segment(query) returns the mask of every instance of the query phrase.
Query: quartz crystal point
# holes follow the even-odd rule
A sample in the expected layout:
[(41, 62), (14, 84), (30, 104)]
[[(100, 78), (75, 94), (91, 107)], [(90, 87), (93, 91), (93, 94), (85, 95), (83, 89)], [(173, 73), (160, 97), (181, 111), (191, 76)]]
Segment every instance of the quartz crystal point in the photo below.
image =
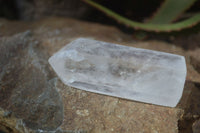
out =
[(80, 38), (73, 41), (52, 56), (49, 61), (52, 67), (63, 82), (67, 85), (84, 90), (97, 93), (113, 96), (148, 103), (165, 106), (175, 107), (181, 98), (186, 76), (186, 69), (185, 58), (182, 56), (161, 52), (125, 46), (83, 38)]

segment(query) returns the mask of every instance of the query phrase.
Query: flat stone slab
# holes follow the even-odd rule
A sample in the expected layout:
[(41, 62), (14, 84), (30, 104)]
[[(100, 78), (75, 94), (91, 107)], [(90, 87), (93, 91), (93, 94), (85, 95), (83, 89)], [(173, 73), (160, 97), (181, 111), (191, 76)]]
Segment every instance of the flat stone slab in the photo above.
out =
[[(178, 133), (181, 127), (185, 132), (185, 128), (192, 129), (192, 124), (190, 120), (183, 118), (183, 111), (193, 115), (199, 115), (199, 107), (200, 103), (199, 99), (200, 93), (199, 89), (200, 75), (194, 68), (196, 61), (197, 60), (193, 60), (194, 65), (191, 65), (189, 55), (195, 52), (188, 53), (175, 45), (157, 41), (135, 42), (132, 37), (112, 27), (93, 23), (83, 22), (71, 19), (61, 18), (48, 18), (39, 21), (29, 22), (0, 20), (0, 67), (0, 83), (0, 130), (17, 132), (28, 133), (35, 133), (42, 132), (46, 133), (53, 132), (59, 133), (74, 132), (114, 133), (118, 132), (125, 133), (137, 133), (141, 132), (148, 133)], [(51, 56), (68, 43), (80, 37), (84, 37), (135, 47), (139, 47), (145, 49), (149, 49), (182, 55), (186, 56), (187, 70), (187, 79), (182, 98), (179, 104), (174, 108), (152, 105), (119, 98), (102, 95), (81, 90), (63, 84), (47, 61)], [(198, 51), (192, 56), (196, 59), (200, 56)], [(192, 120), (194, 118), (188, 117)], [(184, 123), (181, 125), (180, 121)]]

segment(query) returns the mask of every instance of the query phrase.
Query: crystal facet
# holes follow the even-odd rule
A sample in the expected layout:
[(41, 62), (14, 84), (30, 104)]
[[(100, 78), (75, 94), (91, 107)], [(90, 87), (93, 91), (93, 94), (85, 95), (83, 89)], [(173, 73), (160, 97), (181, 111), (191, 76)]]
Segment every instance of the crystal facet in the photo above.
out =
[(49, 62), (57, 74), (63, 82), (67, 85), (84, 90), (107, 95), (119, 97), (127, 99), (160, 105), (173, 107), (176, 106), (181, 97), (185, 81), (186, 75), (186, 69), (185, 58), (182, 56), (161, 52), (131, 47), (83, 38), (80, 38), (73, 41), (69, 44), (53, 55), (49, 60)]

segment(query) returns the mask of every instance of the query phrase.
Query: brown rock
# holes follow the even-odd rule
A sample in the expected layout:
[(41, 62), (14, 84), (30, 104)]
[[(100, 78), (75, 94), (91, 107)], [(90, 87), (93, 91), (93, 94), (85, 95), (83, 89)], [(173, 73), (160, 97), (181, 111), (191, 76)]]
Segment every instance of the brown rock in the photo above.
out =
[[(188, 109), (194, 106), (199, 106), (199, 102), (197, 97), (200, 93), (198, 87), (200, 76), (196, 69), (190, 63), (190, 54), (179, 47), (162, 42), (155, 41), (141, 42), (136, 42), (129, 36), (112, 27), (69, 19), (57, 18), (49, 18), (34, 22), (12, 22), (4, 20), (0, 20), (1, 35), (0, 44), (0, 58), (0, 73), (0, 107), (4, 109), (12, 112), (14, 118), (21, 119), (25, 129), (34, 132), (44, 130), (42, 131), (72, 132), (91, 132), (100, 133), (107, 132), (136, 133), (140, 132), (149, 133), (178, 133), (178, 129), (183, 129), (186, 122), (183, 112), (192, 114), (188, 119), (192, 119), (193, 114), (199, 114), (198, 108)], [(87, 37), (109, 42), (149, 49), (184, 55), (186, 58), (188, 70), (187, 81), (185, 87), (183, 96), (179, 104), (176, 108), (171, 108), (136, 102), (108, 96), (93, 93), (80, 90), (66, 86), (59, 80), (47, 61), (50, 56), (69, 42), (79, 37)], [(193, 124), (189, 123), (190, 130)], [(196, 104), (190, 104), (194, 102)], [(4, 117), (0, 115), (0, 118)]]
[(200, 75), (200, 57), (199, 59), (200, 55), (200, 48), (196, 48), (196, 49), (192, 51), (188, 51), (188, 53), (190, 56), (190, 63), (193, 67), (193, 69), (195, 69)]
[(193, 133), (200, 133), (200, 120), (197, 120), (193, 125)]

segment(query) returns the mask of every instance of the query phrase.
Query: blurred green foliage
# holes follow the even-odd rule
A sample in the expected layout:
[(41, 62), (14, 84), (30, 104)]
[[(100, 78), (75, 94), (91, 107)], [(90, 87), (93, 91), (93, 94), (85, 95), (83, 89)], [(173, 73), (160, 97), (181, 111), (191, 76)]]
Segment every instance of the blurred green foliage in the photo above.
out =
[[(103, 6), (92, 0), (83, 0), (83, 1), (101, 11), (108, 15), (110, 17), (123, 24), (133, 28), (136, 29), (140, 29), (146, 31), (164, 32), (179, 31), (183, 29), (192, 27), (200, 22), (200, 13), (195, 13), (190, 17), (189, 17), (182, 19), (179, 18), (182, 14), (194, 4), (197, 0), (165, 0), (158, 9), (151, 17), (147, 19), (149, 21), (144, 22), (140, 22), (128, 19), (127, 17), (124, 17), (115, 12), (110, 9)], [(126, 2), (125, 0), (124, 3)]]

